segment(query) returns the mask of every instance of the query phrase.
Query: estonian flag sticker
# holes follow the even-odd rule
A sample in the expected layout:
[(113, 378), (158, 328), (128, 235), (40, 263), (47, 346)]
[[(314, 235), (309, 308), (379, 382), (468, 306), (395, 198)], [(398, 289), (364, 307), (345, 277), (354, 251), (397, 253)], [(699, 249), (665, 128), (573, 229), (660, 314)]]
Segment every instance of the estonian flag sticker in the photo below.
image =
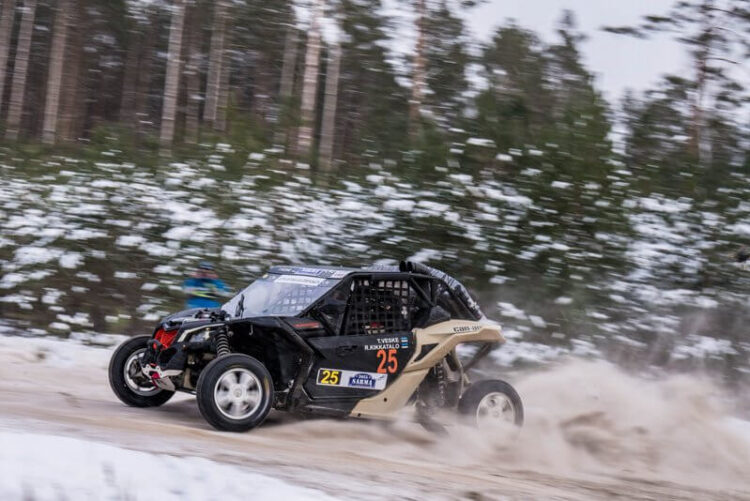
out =
[(401, 348), (408, 348), (409, 344), (409, 342), (408, 337), (404, 336), (403, 336), (400, 338)]

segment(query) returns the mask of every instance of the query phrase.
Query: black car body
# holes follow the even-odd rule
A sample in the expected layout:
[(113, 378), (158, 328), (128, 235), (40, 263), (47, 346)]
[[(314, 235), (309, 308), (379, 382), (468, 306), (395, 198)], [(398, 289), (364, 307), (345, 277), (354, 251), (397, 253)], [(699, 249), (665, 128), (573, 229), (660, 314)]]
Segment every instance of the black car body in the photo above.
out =
[[(126, 387), (141, 389), (152, 387), (155, 394), (182, 391), (199, 393), (212, 392), (217, 400), (245, 397), (249, 402), (250, 385), (267, 384), (268, 406), (280, 410), (336, 416), (383, 417), (390, 415), (394, 400), (403, 405), (418, 398), (419, 389), (431, 385), (443, 395), (441, 405), (457, 405), (467, 379), (454, 350), (456, 343), (470, 341), (503, 342), (497, 325), (486, 320), (476, 302), (459, 282), (435, 269), (417, 263), (402, 263), (399, 267), (341, 268), (293, 266), (275, 266), (218, 309), (187, 310), (164, 317), (137, 356), (113, 372), (124, 374)], [(237, 369), (236, 379), (218, 379), (207, 386), (204, 373), (222, 357), (240, 355), (259, 363), (265, 370), (244, 389), (239, 380), (256, 376), (255, 368)], [(233, 415), (219, 408), (218, 419), (205, 418), (220, 429), (245, 429), (252, 426), (228, 426), (220, 421)], [(394, 394), (382, 413), (373, 397)], [(404, 370), (418, 383), (398, 384)], [(115, 380), (112, 387), (125, 402), (137, 406), (123, 397)], [(450, 371), (459, 375), (448, 382), (443, 372)], [(434, 361), (433, 367), (420, 368), (420, 363)], [(367, 400), (377, 405), (368, 411)], [(205, 405), (219, 405), (207, 398)]]

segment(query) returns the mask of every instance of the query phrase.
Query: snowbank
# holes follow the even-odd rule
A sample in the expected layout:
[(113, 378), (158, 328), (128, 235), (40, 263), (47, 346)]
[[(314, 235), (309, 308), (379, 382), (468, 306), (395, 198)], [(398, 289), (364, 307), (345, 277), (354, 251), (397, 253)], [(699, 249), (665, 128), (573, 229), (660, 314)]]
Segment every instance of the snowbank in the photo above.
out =
[(99, 443), (70, 438), (5, 430), (0, 432), (0, 499), (5, 501), (26, 500), (40, 501), (65, 499), (82, 500), (103, 500), (118, 499), (139, 500), (156, 499), (160, 501), (220, 499), (224, 501), (252, 499), (256, 501), (285, 499), (306, 500), (330, 500), (335, 499), (319, 491), (299, 487), (265, 475), (195, 457), (174, 457), (133, 451)]

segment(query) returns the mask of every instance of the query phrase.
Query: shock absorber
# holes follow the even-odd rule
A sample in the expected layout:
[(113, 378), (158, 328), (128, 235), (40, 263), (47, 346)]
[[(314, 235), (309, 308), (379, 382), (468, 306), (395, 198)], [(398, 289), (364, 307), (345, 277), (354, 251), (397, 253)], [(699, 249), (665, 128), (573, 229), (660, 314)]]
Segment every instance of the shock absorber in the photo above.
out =
[(230, 350), (228, 336), (226, 328), (221, 328), (215, 337), (215, 342), (216, 348), (217, 358), (230, 354)]
[(445, 370), (443, 366), (445, 362), (444, 360), (440, 360), (442, 361), (434, 367), (436, 379), (437, 379), (439, 396), (440, 400), (440, 406), (445, 406), (447, 401), (446, 377)]

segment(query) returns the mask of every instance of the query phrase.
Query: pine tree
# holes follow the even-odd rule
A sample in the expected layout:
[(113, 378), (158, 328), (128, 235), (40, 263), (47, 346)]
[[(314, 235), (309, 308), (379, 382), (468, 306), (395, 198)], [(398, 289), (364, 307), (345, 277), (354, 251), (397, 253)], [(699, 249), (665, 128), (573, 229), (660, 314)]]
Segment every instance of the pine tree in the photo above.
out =
[(201, 3), (197, 2), (189, 7), (187, 25), (187, 38), (184, 51), (186, 63), (184, 70), (185, 88), (185, 128), (184, 141), (189, 144), (197, 144), (200, 124), (201, 82), (200, 66), (202, 42), (202, 21), (205, 13)]
[(286, 36), (284, 45), (282, 69), (281, 70), (277, 110), (277, 121), (278, 123), (274, 139), (275, 143), (283, 146), (287, 146), (287, 128), (291, 128), (292, 124), (286, 118), (294, 111), (294, 103), (293, 96), (299, 39), (298, 29), (291, 23), (286, 28)]
[(11, 37), (16, 8), (16, 0), (4, 0), (2, 6), (2, 11), (0, 14), (0, 108), (1, 108), (4, 95), (6, 74), (8, 63), (8, 58), (10, 50)]
[[(222, 93), (226, 98), (231, 112), (229, 115), (239, 129), (235, 137), (243, 136), (249, 141), (272, 142), (280, 127), (279, 114), (285, 99), (287, 107), (296, 101), (295, 76), (301, 74), (298, 66), (300, 57), (294, 51), (288, 56), (284, 48), (294, 40), (299, 40), (294, 13), (290, 2), (269, 2), (262, 0), (247, 0), (232, 3), (231, 24), (227, 32), (227, 49), (225, 55), (229, 64), (230, 73), (222, 76), (231, 88), (230, 92)], [(290, 94), (285, 98), (280, 95), (282, 74), (286, 69), (286, 83)], [(299, 116), (299, 108), (294, 106), (294, 115)], [(296, 120), (288, 121), (290, 126), (296, 124)], [(284, 130), (291, 137), (296, 136), (288, 130)]]
[(19, 135), (27, 83), (27, 72), (29, 63), (34, 21), (37, 4), (36, 0), (24, 0), (22, 11), (22, 17), (20, 30), (18, 38), (11, 90), (10, 102), (7, 121), (6, 137), (11, 140), (17, 139)]
[[(91, 137), (101, 128), (120, 119), (127, 58), (124, 50), (128, 45), (126, 33), (129, 25), (128, 0), (111, 0), (104, 2), (93, 0), (72, 0), (74, 6), (69, 10), (70, 26), (67, 36), (67, 46), (64, 50), (64, 64), (61, 87), (62, 91), (57, 137), (64, 141), (76, 140), (83, 137)], [(47, 21), (39, 20), (46, 23), (52, 24), (52, 20)], [(41, 49), (35, 48), (35, 53), (39, 53)]]
[(185, 7), (184, 0), (174, 0), (172, 7), (172, 19), (170, 29), (169, 45), (167, 57), (167, 72), (165, 82), (160, 140), (163, 148), (167, 149), (171, 146), (174, 136), (177, 101), (179, 87), (183, 28), (185, 13)]
[(120, 103), (120, 111), (119, 118), (120, 122), (134, 130), (136, 136), (140, 136), (147, 124), (152, 123), (151, 111), (149, 107), (149, 99), (156, 69), (154, 63), (162, 24), (160, 16), (162, 10), (161, 5), (128, 0), (126, 40), (123, 47), (126, 52), (124, 67), (123, 88)]
[(426, 79), (425, 72), (425, 46), (427, 14), (427, 9), (426, 0), (415, 0), (415, 9), (416, 19), (415, 23), (417, 38), (414, 51), (412, 77), (412, 81), (411, 98), (409, 104), (410, 108), (409, 119), (409, 131), (412, 141), (415, 141), (420, 131), (421, 118)]
[(336, 146), (343, 154), (336, 156), (345, 160), (351, 165), (372, 161), (373, 158), (394, 158), (404, 147), (408, 140), (408, 126), (409, 102), (408, 92), (396, 82), (396, 74), (388, 59), (385, 47), (389, 40), (386, 29), (389, 22), (388, 18), (380, 14), (382, 6), (380, 0), (365, 3), (355, 0), (341, 0), (337, 7), (343, 34), (341, 45), (342, 52), (336, 134), (337, 141)]
[(151, 54), (153, 50), (154, 33), (157, 27), (154, 19), (153, 4), (143, 4), (129, 0), (125, 22), (123, 50), (126, 54), (125, 59), (122, 92), (120, 106), (119, 121), (129, 126), (136, 124), (136, 118), (138, 114), (138, 105), (142, 100), (142, 82), (145, 77), (144, 73), (150, 73)]
[(602, 182), (607, 170), (605, 159), (611, 151), (611, 145), (608, 138), (610, 128), (607, 105), (604, 99), (594, 86), (593, 75), (582, 65), (582, 56), (579, 46), (586, 38), (578, 32), (574, 14), (570, 11), (564, 11), (560, 21), (558, 33), (562, 42), (549, 48), (546, 55), (548, 71), (552, 78), (547, 78), (553, 93), (552, 103), (547, 120), (554, 128), (553, 142), (569, 148), (569, 152), (575, 155), (578, 160), (575, 164), (580, 171), (574, 174), (576, 178)]
[(692, 74), (688, 98), (691, 110), (690, 148), (699, 164), (704, 162), (710, 153), (708, 145), (704, 140), (704, 129), (711, 118), (706, 115), (727, 100), (736, 104), (747, 101), (746, 89), (731, 75), (733, 66), (743, 66), (750, 55), (748, 48), (747, 34), (750, 29), (750, 6), (744, 0), (678, 0), (666, 16), (649, 15), (644, 17), (643, 23), (639, 26), (605, 28), (608, 32), (646, 38), (654, 34), (668, 33), (687, 48), (692, 58)]
[(462, 96), (469, 86), (466, 77), (467, 66), (469, 59), (464, 22), (453, 13), (446, 0), (440, 0), (439, 4), (429, 10), (425, 22), (425, 57), (426, 65), (425, 86), (428, 92), (424, 99), (434, 120), (444, 127), (450, 127), (458, 117), (465, 104)]
[(463, 7), (472, 6), (465, 3), (445, 0), (414, 0), (415, 26), (417, 36), (412, 63), (412, 81), (410, 105), (410, 135), (412, 142), (417, 140), (424, 117), (429, 117), (444, 128), (450, 127), (462, 108), (461, 95), (467, 90), (466, 67), (469, 60), (463, 22), (453, 11)]
[(547, 62), (544, 57), (544, 47), (536, 35), (513, 24), (509, 24), (498, 28), (490, 44), (484, 48), (480, 61), (484, 70), (483, 74), (488, 82), (488, 88), (478, 94), (471, 111), (474, 116), (467, 125), (473, 129), (482, 137), (492, 139), (501, 151), (521, 145), (534, 143), (538, 141), (543, 130), (548, 124), (547, 114), (552, 104), (551, 95), (546, 86)]
[(83, 122), (85, 94), (87, 90), (84, 84), (86, 71), (84, 60), (84, 32), (79, 27), (85, 24), (81, 21), (86, 14), (83, 5), (85, 0), (74, 0), (70, 15), (71, 26), (68, 36), (68, 42), (64, 56), (65, 62), (63, 70), (62, 91), (60, 106), (60, 114), (58, 126), (58, 138), (62, 141), (70, 143), (79, 138)]
[(297, 143), (298, 155), (302, 158), (307, 158), (310, 154), (313, 145), (317, 94), (321, 45), (321, 17), (323, 13), (323, 0), (316, 0), (311, 13), (311, 17), (307, 40), (300, 115), (300, 124)]
[[(545, 45), (532, 33), (511, 24), (500, 27), (490, 43), (484, 49), (481, 59), (488, 88), (477, 96), (473, 110), (475, 117), (463, 125), (471, 132), (496, 144), (498, 153), (493, 167), (491, 158), (473, 162), (469, 152), (461, 158), (466, 168), (477, 168), (479, 175), (497, 177), (510, 184), (532, 202), (520, 226), (535, 225), (532, 230), (510, 235), (512, 254), (503, 264), (513, 275), (544, 286), (535, 293), (534, 303), (540, 301), (539, 295), (548, 293), (550, 301), (560, 295), (579, 298), (586, 304), (601, 304), (603, 300), (585, 286), (598, 279), (603, 270), (614, 270), (621, 260), (622, 249), (617, 238), (599, 239), (598, 234), (621, 235), (627, 228), (618, 204), (623, 195), (610, 179), (613, 171), (612, 150), (608, 137), (611, 128), (606, 103), (593, 84), (593, 77), (582, 63), (580, 44), (583, 40), (570, 13), (565, 13), (559, 25), (559, 43)], [(555, 320), (564, 323), (573, 322), (572, 317)], [(572, 275), (580, 277), (576, 282), (569, 279)]]
[(340, 77), (341, 50), (337, 43), (329, 49), (326, 73), (325, 93), (323, 107), (323, 114), (321, 128), (321, 139), (319, 153), (319, 166), (325, 170), (330, 169), (332, 165), (335, 134), (335, 128), (336, 112), (338, 104), (339, 81)]
[(42, 141), (47, 144), (54, 144), (57, 138), (57, 132), (62, 85), (64, 57), (67, 45), (67, 34), (69, 28), (72, 4), (71, 0), (60, 0), (55, 18), (54, 32), (51, 49), (44, 116), (44, 121), (42, 135)]
[(226, 27), (228, 19), (228, 13), (229, 5), (226, 0), (217, 0), (214, 4), (214, 12), (213, 25), (210, 46), (209, 62), (205, 95), (204, 120), (208, 125), (213, 127), (217, 119), (218, 108), (219, 104), (219, 97), (221, 93), (220, 85), (222, 80), (222, 66), (225, 61)]

